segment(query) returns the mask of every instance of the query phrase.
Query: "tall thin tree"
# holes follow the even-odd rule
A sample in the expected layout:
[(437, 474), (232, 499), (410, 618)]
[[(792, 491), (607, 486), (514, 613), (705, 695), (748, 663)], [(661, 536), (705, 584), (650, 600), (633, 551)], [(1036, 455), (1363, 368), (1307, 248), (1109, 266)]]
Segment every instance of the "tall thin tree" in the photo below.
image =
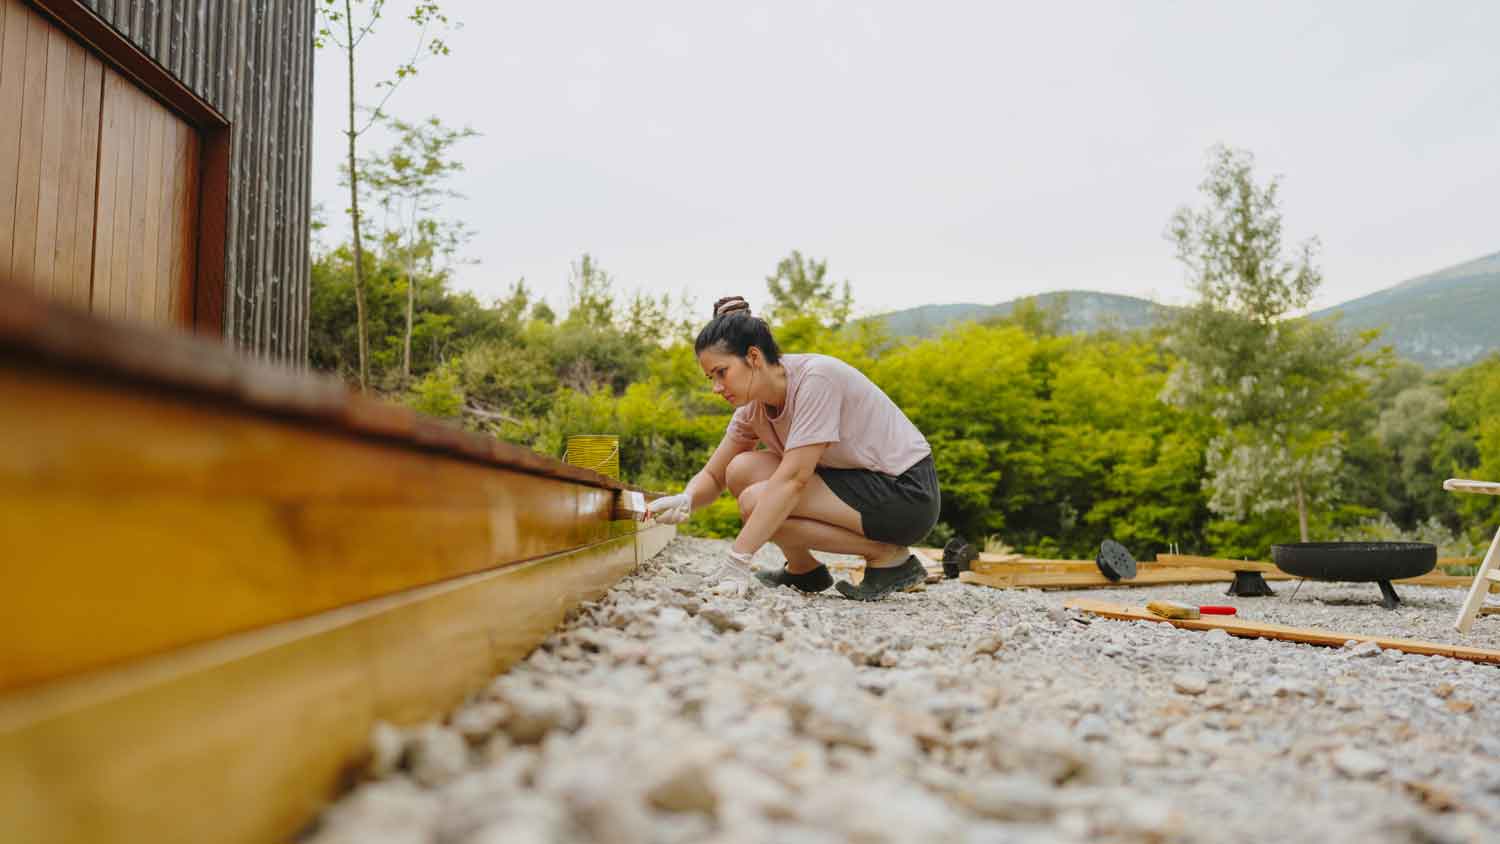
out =
[(438, 118), (431, 117), (424, 121), (412, 123), (392, 118), (387, 121), (398, 138), (389, 150), (361, 162), (366, 182), (386, 213), (385, 241), (388, 255), (393, 252), (400, 255), (407, 293), (402, 371), (403, 385), (411, 377), (411, 350), (416, 301), (417, 261), (423, 257), (431, 268), (435, 256), (449, 255), (470, 237), (470, 231), (460, 223), (444, 221), (434, 216), (444, 199), (461, 198), (462, 194), (447, 187), (448, 178), (463, 170), (463, 164), (451, 156), (451, 148), (460, 141), (479, 134), (470, 128), (454, 129), (444, 126)]
[[(357, 57), (361, 46), (374, 31), (384, 12), (385, 0), (321, 0), (317, 10), (321, 21), (315, 43), (319, 48), (332, 44), (344, 53), (347, 72), (347, 154), (344, 166), (350, 193), (349, 215), (351, 227), (359, 351), (359, 376), (361, 389), (367, 389), (369, 377), (364, 267), (360, 207), (360, 176), (358, 164), (358, 142), (360, 137), (384, 115), (384, 108), (403, 80), (416, 74), (418, 65), (424, 57), (449, 54), (447, 43), (437, 34), (453, 26), (435, 0), (418, 0), (407, 17), (418, 30), (416, 45), (411, 57), (396, 67), (391, 77), (376, 83), (385, 92), (362, 127), (358, 123), (357, 84)], [(356, 22), (356, 6), (364, 6), (367, 14)]]

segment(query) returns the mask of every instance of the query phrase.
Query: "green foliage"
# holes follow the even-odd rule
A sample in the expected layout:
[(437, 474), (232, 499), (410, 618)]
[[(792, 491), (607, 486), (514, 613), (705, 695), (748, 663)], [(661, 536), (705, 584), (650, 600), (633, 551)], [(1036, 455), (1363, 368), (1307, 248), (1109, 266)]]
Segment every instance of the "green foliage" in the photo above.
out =
[(742, 525), (737, 501), (727, 493), (722, 495), (707, 507), (695, 513), (691, 519), (681, 525), (680, 530), (687, 535), (714, 538), (731, 538), (737, 535)]
[(459, 417), (463, 407), (463, 394), (459, 387), (459, 375), (453, 368), (444, 366), (430, 373), (414, 386), (407, 399), (407, 404), (414, 409), (432, 416), (453, 418)]
[[(1439, 475), (1500, 482), (1500, 354), (1486, 359), (1454, 376), (1449, 387), (1449, 408), (1445, 430), (1434, 445), (1433, 460)], [(1464, 528), (1475, 542), (1488, 542), (1496, 523), (1500, 521), (1500, 497), (1477, 495), (1459, 495), (1459, 510)]]
[(835, 329), (841, 328), (848, 320), (853, 308), (852, 291), (849, 282), (845, 279), (841, 288), (827, 276), (827, 262), (805, 257), (796, 249), (779, 262), (775, 272), (766, 278), (768, 292), (772, 298), (771, 319), (783, 330), (795, 333), (794, 321), (808, 321)]
[(1210, 152), (1209, 174), (1199, 188), (1208, 203), (1200, 209), (1179, 208), (1170, 222), (1169, 236), (1176, 246), (1179, 259), (1188, 267), (1193, 284), (1205, 306), (1214, 311), (1231, 313), (1262, 326), (1273, 325), (1289, 312), (1305, 307), (1321, 282), (1321, 274), (1312, 263), (1319, 244), (1315, 238), (1300, 244), (1293, 259), (1282, 256), (1282, 220), (1278, 203), (1279, 179), (1273, 177), (1264, 187), (1255, 182), (1253, 156), (1246, 151), (1216, 145)]
[(1314, 502), (1329, 507), (1341, 498), (1338, 480), (1349, 435), (1341, 423), (1364, 396), (1379, 360), (1363, 356), (1375, 333), (1351, 336), (1329, 321), (1287, 320), (1287, 314), (1308, 304), (1322, 277), (1313, 264), (1317, 241), (1303, 243), (1294, 258), (1283, 258), (1276, 178), (1263, 187), (1254, 181), (1252, 157), (1244, 152), (1218, 146), (1211, 154), (1210, 172), (1200, 188), (1208, 201), (1201, 210), (1180, 209), (1173, 217), (1169, 233), (1201, 299), (1196, 307), (1180, 312), (1171, 326), (1169, 346), (1180, 361), (1163, 395), (1177, 405), (1210, 414), (1221, 428), (1207, 446), (1205, 467), (1210, 509), (1220, 516), (1240, 521), (1294, 508), (1302, 521), (1304, 540), (1310, 535), (1309, 510)]
[[(1286, 440), (1332, 463), (1326, 470), (1338, 492), (1308, 514), (1310, 530), (1325, 538), (1428, 537), (1453, 550), (1474, 545), (1496, 520), (1494, 500), (1441, 492), (1443, 476), (1500, 477), (1500, 357), (1446, 376), (1386, 364), (1326, 323), (1285, 320), (1266, 325), (1213, 313), (1190, 330), (1240, 350), (1186, 360), (1178, 355), (1183, 332), (1061, 334), (1054, 310), (1024, 305), (1003, 319), (958, 327), (937, 338), (893, 345), (876, 320), (842, 324), (802, 314), (774, 327), (785, 351), (833, 354), (863, 370), (898, 403), (933, 445), (944, 501), (941, 521), (926, 541), (940, 546), (953, 536), (1042, 556), (1092, 557), (1104, 537), (1119, 539), (1143, 559), (1167, 549), (1265, 560), (1271, 544), (1297, 537), (1296, 510), (1243, 500), (1239, 517), (1215, 516), (1204, 475), (1266, 470), (1230, 464), (1246, 455), (1272, 466), (1279, 459), (1310, 459), (1294, 451), (1255, 451), (1268, 441), (1241, 437), (1269, 418), (1269, 429), (1297, 432)], [(446, 271), (417, 262), (411, 382), (401, 385), (406, 256), (389, 241), (365, 255), (374, 383), (416, 409), (560, 458), (572, 434), (618, 434), (625, 480), (651, 489), (678, 490), (702, 467), (724, 434), (730, 409), (708, 389), (691, 347), (691, 330), (668, 299), (624, 293), (590, 255), (575, 262), (573, 295), (560, 319), (518, 279), (504, 297), (488, 304), (449, 289)], [(315, 256), (311, 333), (314, 364), (354, 380), (358, 373), (351, 249), (340, 248)], [(733, 537), (741, 527), (736, 502), (726, 494), (684, 525), (685, 534)], [(1163, 401), (1206, 359), (1219, 370), (1197, 387), (1204, 402)], [(1290, 418), (1280, 397), (1295, 396), (1311, 422)]]

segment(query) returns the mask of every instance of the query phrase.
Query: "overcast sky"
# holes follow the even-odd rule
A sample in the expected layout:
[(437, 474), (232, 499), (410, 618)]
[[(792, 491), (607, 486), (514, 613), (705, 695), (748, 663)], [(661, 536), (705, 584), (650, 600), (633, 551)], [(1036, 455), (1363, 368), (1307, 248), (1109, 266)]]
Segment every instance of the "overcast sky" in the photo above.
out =
[[(1252, 151), (1261, 177), (1280, 174), (1288, 243), (1318, 235), (1326, 281), (1314, 305), (1337, 304), (1423, 273), (1500, 250), (1500, 8), (1497, 2), (879, 2), (502, 2), (445, 0), (444, 9), (464, 27), (448, 37), (453, 54), (427, 62), (391, 99), (389, 111), (408, 120), (431, 116), (484, 133), (459, 148), (466, 169), (449, 212), (477, 231), (456, 284), (488, 301), (521, 277), (558, 307), (566, 300), (569, 263), (586, 250), (627, 290), (687, 292), (703, 305), (731, 292), (764, 302), (764, 278), (791, 248), (828, 260), (831, 275), (852, 281), (857, 308), (864, 314), (945, 301), (991, 303), (1052, 289), (1093, 289), (1181, 304), (1191, 297), (1163, 230), (1176, 206), (1197, 203), (1209, 146), (1220, 141)], [(337, 52), (318, 54), (313, 191), (334, 226), (348, 201), (337, 180), (347, 82)], [(367, 83), (391, 69), (412, 46), (414, 31), (393, 20), (360, 58)], [(361, 84), (361, 102), (374, 103), (374, 89)]]

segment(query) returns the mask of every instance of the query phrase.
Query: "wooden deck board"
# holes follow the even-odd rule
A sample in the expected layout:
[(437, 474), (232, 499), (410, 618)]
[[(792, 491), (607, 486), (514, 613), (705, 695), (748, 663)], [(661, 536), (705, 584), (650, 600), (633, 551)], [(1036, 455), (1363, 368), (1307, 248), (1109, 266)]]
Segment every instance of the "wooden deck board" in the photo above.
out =
[(1374, 641), (1383, 648), (1424, 655), (1438, 655), (1478, 662), (1500, 664), (1500, 651), (1488, 650), (1457, 645), (1343, 632), (1251, 621), (1236, 617), (1206, 616), (1196, 619), (1168, 619), (1154, 614), (1142, 607), (1128, 606), (1081, 598), (1065, 602), (1066, 607), (1111, 619), (1168, 623), (1181, 628), (1195, 630), (1222, 629), (1234, 636), (1250, 638), (1264, 638), (1341, 648), (1348, 641)]
[(350, 767), (359, 764), (376, 719), (408, 724), (442, 713), (529, 652), (581, 600), (592, 600), (671, 539), (672, 527), (660, 526), (520, 566), (465, 577), (188, 648), (114, 669), (0, 698), (0, 804), (0, 840), (38, 842), (257, 842), (290, 839), (339, 791)]
[(352, 438), (279, 420), (39, 372), (0, 368), (0, 528), (13, 566), (0, 596), (0, 689), (15, 688), (429, 583), (551, 554), (610, 537), (615, 492)]

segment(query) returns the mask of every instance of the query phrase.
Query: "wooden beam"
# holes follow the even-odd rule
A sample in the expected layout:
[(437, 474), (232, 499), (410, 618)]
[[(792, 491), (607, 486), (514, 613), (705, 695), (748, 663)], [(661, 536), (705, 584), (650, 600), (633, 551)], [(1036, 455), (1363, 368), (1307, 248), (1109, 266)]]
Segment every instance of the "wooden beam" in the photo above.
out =
[(1332, 631), (1245, 620), (1237, 617), (1217, 616), (1204, 616), (1197, 619), (1169, 619), (1154, 614), (1141, 607), (1119, 605), (1087, 599), (1074, 599), (1065, 603), (1066, 607), (1110, 619), (1168, 623), (1181, 628), (1195, 630), (1221, 629), (1236, 637), (1273, 639), (1341, 648), (1348, 641), (1374, 641), (1382, 648), (1424, 655), (1438, 655), (1478, 662), (1500, 664), (1500, 651), (1415, 640)]
[(1210, 569), (1233, 572), (1238, 571), (1248, 571), (1275, 574), (1284, 574), (1281, 569), (1271, 563), (1266, 562), (1217, 558), (1191, 555), (1169, 554), (1158, 554), (1155, 561), (1158, 565)]
[(292, 839), (340, 789), (363, 756), (375, 720), (410, 724), (445, 712), (526, 654), (558, 625), (569, 608), (600, 596), (609, 586), (671, 540), (673, 527), (660, 526), (503, 570), (471, 575), (176, 651), (165, 655), (0, 698), (0, 840), (21, 842), (258, 842)]
[[(1172, 568), (1168, 569), (1139, 569), (1136, 577), (1130, 580), (1110, 581), (1097, 571), (1091, 572), (989, 574), (975, 571), (960, 572), (960, 582), (997, 588), (1071, 589), (1118, 588), (1143, 586), (1230, 582), (1234, 579), (1231, 573), (1207, 569)], [(1289, 579), (1283, 574), (1279, 579)]]
[(60, 377), (114, 384), (137, 393), (208, 406), (237, 408), (359, 438), (403, 445), (479, 463), (611, 490), (631, 488), (617, 480), (499, 440), (489, 435), (469, 432), (423, 416), (403, 406), (353, 393), (331, 375), (300, 372), (239, 356), (219, 342), (153, 327), (114, 321), (84, 313), (42, 297), (0, 272), (0, 294), (6, 305), (0, 308), (0, 368), (45, 368)]
[(220, 406), (183, 401), (35, 370), (0, 368), (0, 533), (11, 561), (0, 596), (0, 690), (11, 689), (475, 572), (512, 564), (608, 539), (615, 492), (348, 436)]
[(195, 238), (191, 283), (182, 285), (176, 293), (182, 297), (184, 312), (192, 314), (188, 322), (194, 333), (209, 337), (222, 337), (228, 274), (227, 240), (229, 228), (229, 199), (231, 187), (232, 130), (226, 126), (200, 129), (197, 170), (193, 175), (189, 200), (195, 210), (189, 209), (194, 224), (189, 234)]

